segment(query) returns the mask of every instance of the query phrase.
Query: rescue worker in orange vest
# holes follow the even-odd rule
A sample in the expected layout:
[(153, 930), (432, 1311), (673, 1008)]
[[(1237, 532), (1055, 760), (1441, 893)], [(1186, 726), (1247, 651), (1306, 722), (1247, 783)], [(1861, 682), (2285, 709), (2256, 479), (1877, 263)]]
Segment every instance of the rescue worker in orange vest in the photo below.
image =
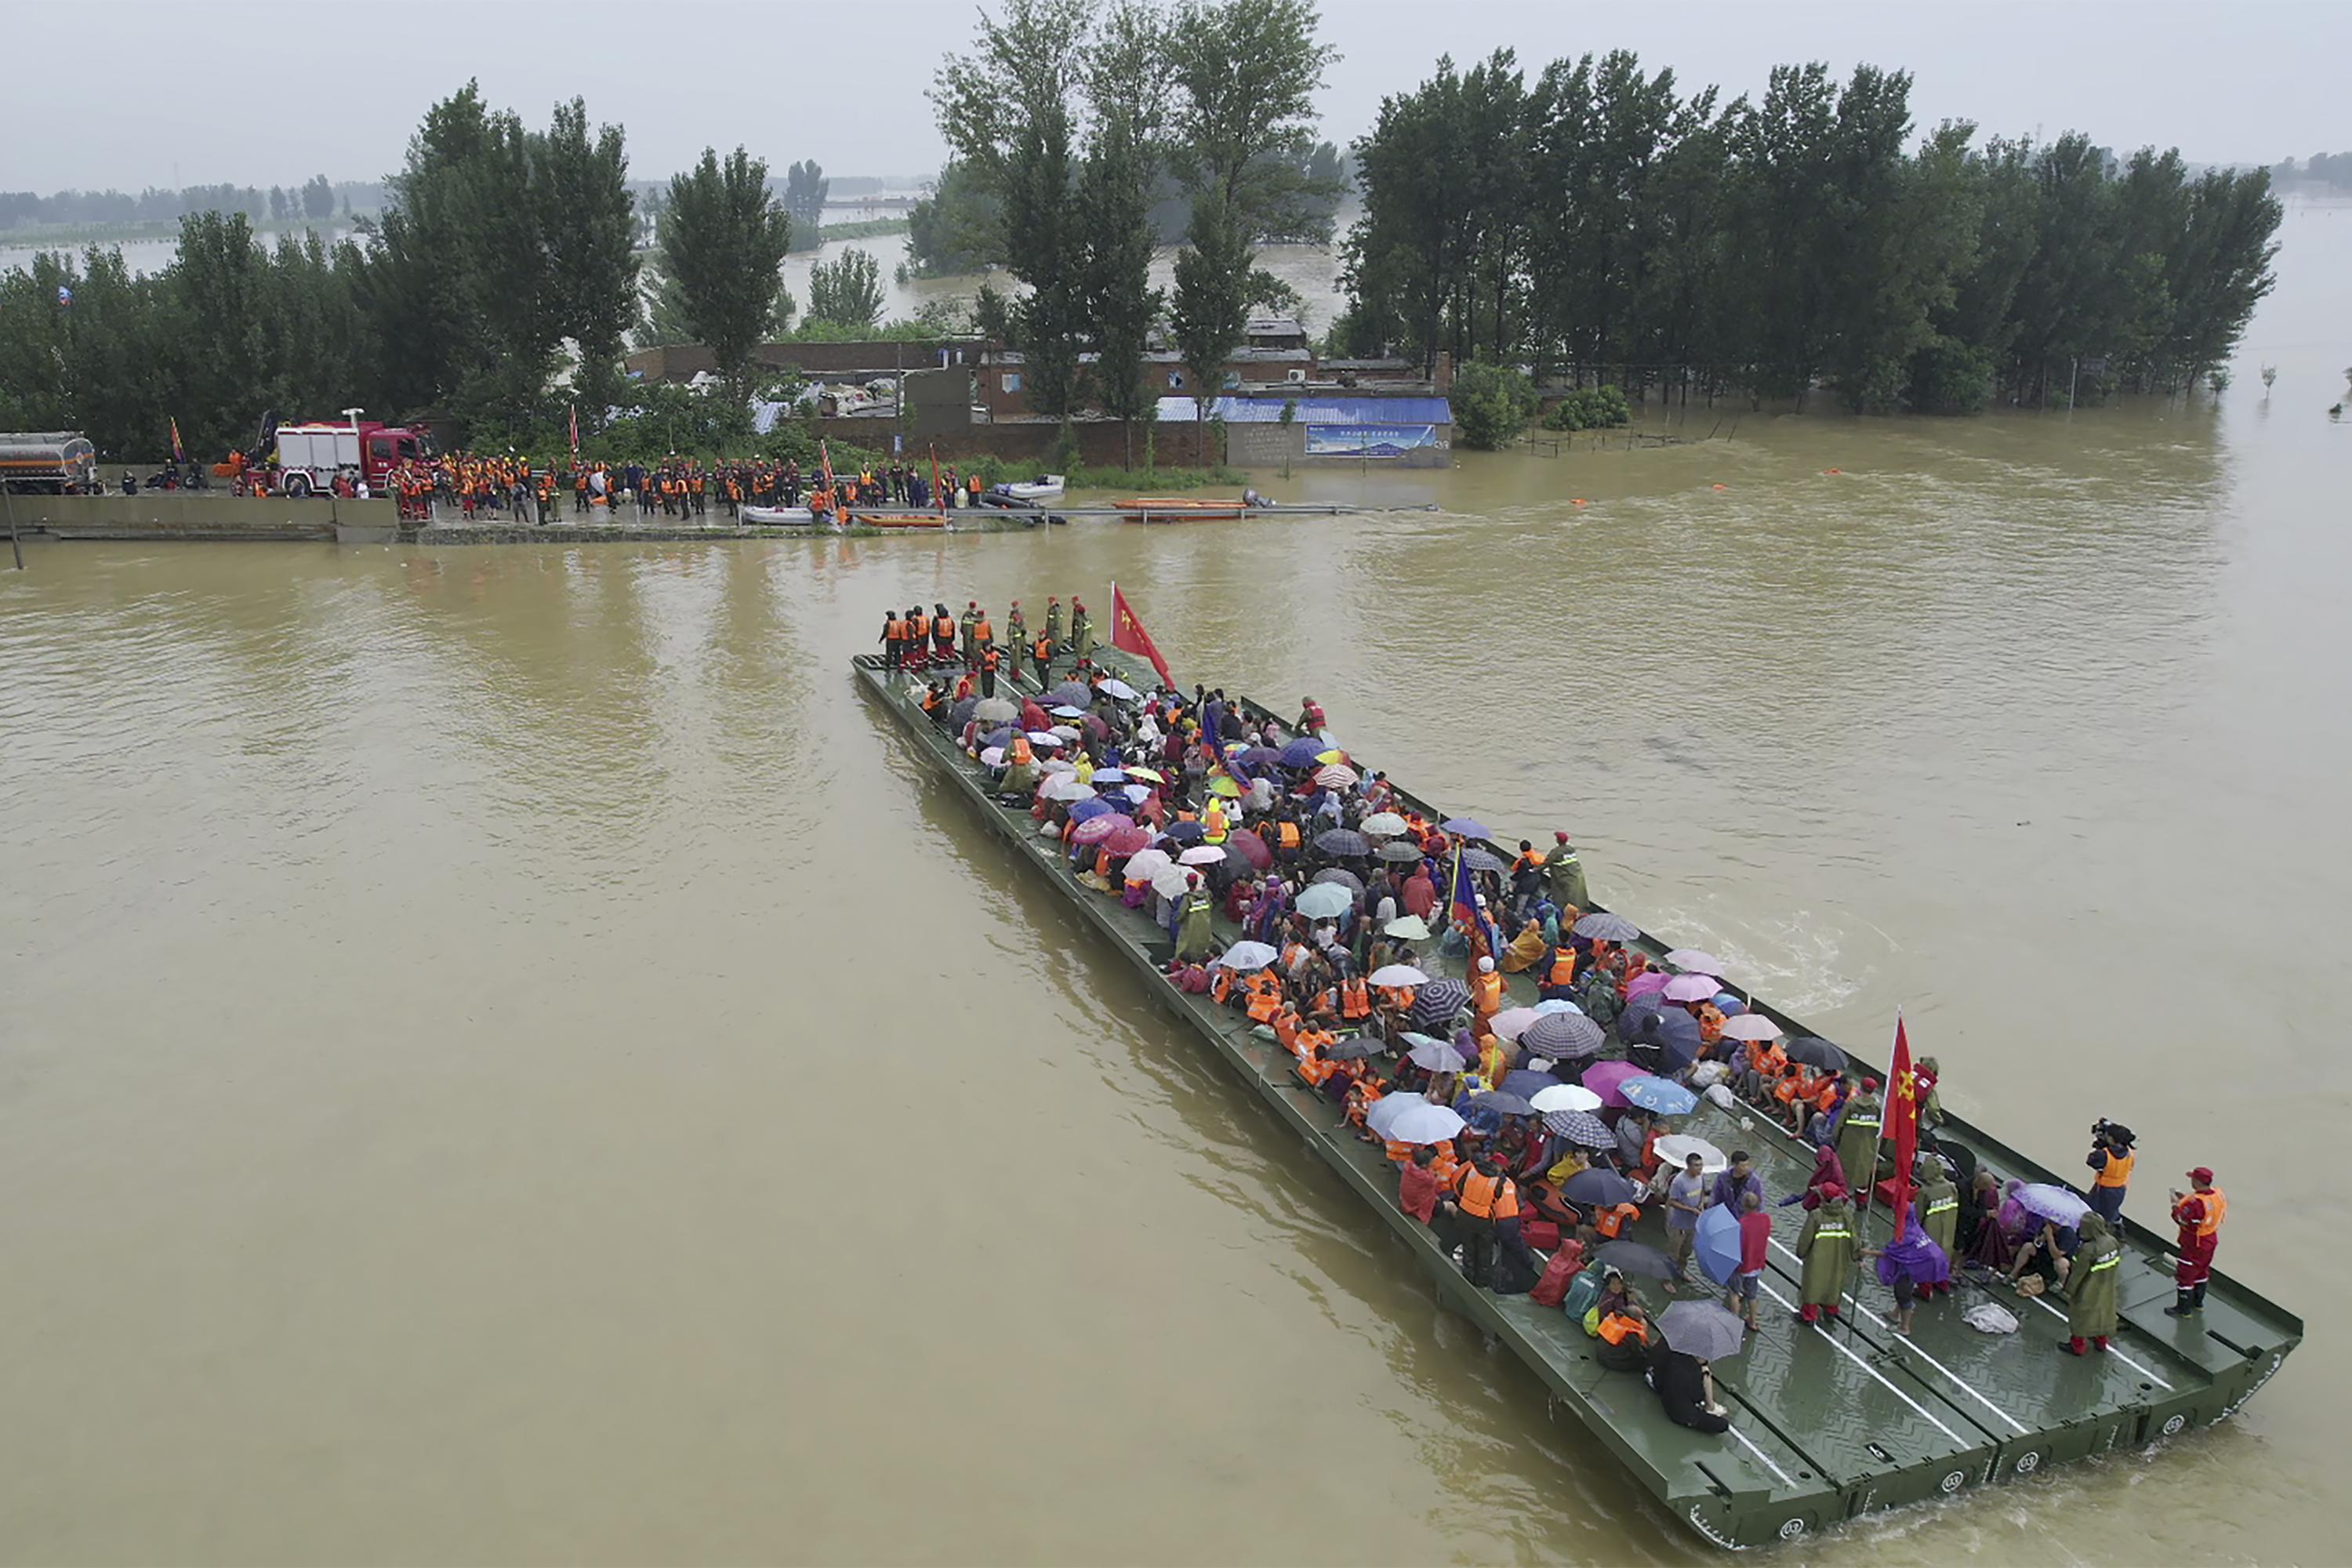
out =
[(1277, 824), (1276, 847), (1280, 858), (1286, 860), (1295, 859), (1300, 852), (1302, 845), (1302, 834), (1298, 823), (1286, 817)]
[(1055, 640), (1050, 631), (1042, 633), (1036, 638), (1032, 648), (1032, 655), (1034, 664), (1034, 679), (1041, 688), (1048, 683), (1050, 668), (1055, 653)]
[(2136, 1158), (2132, 1151), (2137, 1137), (2129, 1129), (2101, 1119), (2093, 1125), (2094, 1145), (2085, 1163), (2095, 1174), (2089, 1196), (2092, 1208), (2107, 1221), (2111, 1227), (2119, 1227), (2126, 1191)]
[(1552, 947), (1538, 968), (1539, 999), (1545, 1000), (1573, 1000), (1574, 981), (1578, 961), (1576, 950), (1564, 944)]
[(983, 697), (994, 697), (997, 673), (1001, 663), (1001, 654), (992, 645), (982, 647), (980, 658), (981, 687)]
[[(1480, 1156), (1465, 1171), (1455, 1193), (1454, 1217), (1462, 1238), (1465, 1276), (1475, 1285), (1496, 1284), (1499, 1293), (1520, 1294), (1532, 1286), (1539, 1272), (1521, 1234), (1519, 1201), (1517, 1187), (1492, 1156)], [(1513, 1264), (1516, 1274), (1496, 1279), (1494, 1265), (1497, 1255)]]
[(992, 625), (987, 611), (982, 610), (979, 615), (975, 631), (976, 643), (983, 650), (995, 641)]
[(896, 670), (901, 667), (902, 658), (903, 626), (895, 612), (887, 612), (880, 638), (885, 652), (886, 668)]
[(942, 662), (951, 659), (955, 654), (956, 623), (942, 602), (936, 605), (931, 626), (935, 658)]
[(1340, 986), (1340, 1016), (1344, 1022), (1360, 1024), (1370, 1017), (1372, 1010), (1369, 986), (1365, 979), (1359, 973), (1343, 980)]
[(2202, 1309), (2218, 1241), (2218, 1232), (2228, 1211), (2226, 1195), (2214, 1185), (2214, 1172), (2201, 1165), (2188, 1173), (2193, 1189), (2186, 1194), (2176, 1189), (2171, 1194), (2171, 1216), (2179, 1230), (2176, 1246), (2179, 1263), (2176, 1272), (2176, 1305), (2164, 1310), (2168, 1316), (2181, 1317)]
[(1469, 987), (1474, 1012), (1480, 1020), (1490, 1018), (1501, 1009), (1504, 994), (1503, 979), (1496, 970), (1496, 960), (1490, 956), (1482, 956), (1477, 961), (1475, 971), (1469, 978)]
[(1254, 1024), (1271, 1024), (1283, 1005), (1283, 993), (1280, 981), (1269, 971), (1260, 971), (1246, 983), (1249, 993), (1245, 1005), (1248, 1016)]

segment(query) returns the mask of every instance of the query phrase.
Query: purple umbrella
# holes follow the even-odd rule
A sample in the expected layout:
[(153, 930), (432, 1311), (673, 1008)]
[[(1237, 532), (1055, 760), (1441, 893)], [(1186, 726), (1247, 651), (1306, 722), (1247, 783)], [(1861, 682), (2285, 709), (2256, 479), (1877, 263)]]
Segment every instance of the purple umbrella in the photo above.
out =
[(2026, 1184), (2018, 1187), (2011, 1196), (2022, 1209), (2041, 1218), (2050, 1220), (2063, 1228), (2074, 1228), (2091, 1209), (2087, 1201), (2064, 1188), (2047, 1184)]
[(1314, 765), (1319, 753), (1331, 748), (1325, 742), (1311, 737), (1301, 737), (1293, 740), (1284, 746), (1277, 754), (1277, 760), (1281, 766), (1292, 768), (1306, 768)]
[(1648, 1076), (1643, 1068), (1629, 1061), (1607, 1061), (1596, 1064), (1585, 1071), (1580, 1079), (1583, 1086), (1601, 1095), (1604, 1105), (1624, 1107), (1630, 1104), (1620, 1090), (1626, 1079)]
[(1658, 995), (1665, 991), (1671, 977), (1662, 972), (1651, 970), (1635, 976), (1626, 986), (1625, 999), (1628, 1004), (1643, 996)]
[(1693, 973), (1674, 976), (1665, 983), (1664, 994), (1667, 1000), (1679, 1003), (1710, 1001), (1719, 987), (1719, 982), (1711, 975)]
[[(1109, 815), (1118, 816), (1110, 803), (1098, 798), (1077, 801), (1069, 807), (1068, 814), (1071, 819), (1082, 824), (1091, 819)], [(1131, 819), (1121, 816), (1121, 820), (1131, 824)]]
[(1461, 817), (1446, 819), (1440, 824), (1442, 831), (1471, 838), (1481, 839), (1491, 837), (1491, 834), (1485, 826), (1475, 819)]
[(1073, 842), (1081, 845), (1095, 845), (1108, 839), (1120, 831), (1135, 831), (1136, 825), (1131, 818), (1115, 812), (1091, 814), (1073, 832)]

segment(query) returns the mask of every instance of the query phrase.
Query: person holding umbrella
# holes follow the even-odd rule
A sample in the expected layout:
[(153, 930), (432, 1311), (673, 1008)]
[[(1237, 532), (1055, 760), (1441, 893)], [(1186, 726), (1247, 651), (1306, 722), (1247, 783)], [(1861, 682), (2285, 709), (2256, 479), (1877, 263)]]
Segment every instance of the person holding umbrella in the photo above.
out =
[(1688, 1263), (1696, 1238), (1698, 1217), (1706, 1205), (1707, 1185), (1703, 1175), (1704, 1159), (1698, 1152), (1686, 1154), (1683, 1170), (1673, 1176), (1668, 1184), (1666, 1222), (1668, 1254), (1675, 1267), (1675, 1277), (1664, 1283), (1668, 1294), (1675, 1294), (1680, 1285), (1688, 1282)]
[(1802, 1261), (1799, 1320), (1807, 1324), (1816, 1323), (1824, 1313), (1833, 1319), (1840, 1315), (1842, 1298), (1855, 1264), (1858, 1242), (1853, 1210), (1843, 1187), (1833, 1184), (1820, 1189), (1820, 1204), (1809, 1215), (1795, 1248)]

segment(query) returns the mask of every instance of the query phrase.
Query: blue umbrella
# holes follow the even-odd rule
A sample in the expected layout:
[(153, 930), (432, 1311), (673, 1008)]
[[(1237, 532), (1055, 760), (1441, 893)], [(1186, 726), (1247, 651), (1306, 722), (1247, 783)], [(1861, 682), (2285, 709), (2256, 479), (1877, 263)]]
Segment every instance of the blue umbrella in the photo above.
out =
[(1074, 803), (1069, 808), (1068, 815), (1073, 821), (1083, 822), (1096, 816), (1113, 812), (1115, 808), (1111, 803), (1099, 798), (1089, 798)]
[(1314, 765), (1319, 753), (1330, 749), (1328, 743), (1309, 737), (1300, 737), (1290, 742), (1282, 748), (1276, 756), (1280, 765), (1291, 768), (1303, 768)]
[(1592, 1167), (1570, 1176), (1562, 1185), (1561, 1194), (1568, 1201), (1591, 1207), (1604, 1208), (1625, 1203), (1637, 1201), (1643, 1190), (1640, 1184), (1613, 1171), (1599, 1167)]
[(1684, 1115), (1696, 1107), (1698, 1097), (1691, 1089), (1665, 1079), (1654, 1077), (1642, 1077), (1624, 1080), (1619, 1087), (1619, 1093), (1632, 1105), (1656, 1114), (1666, 1115)]
[(1695, 1060), (1701, 1045), (1701, 1030), (1697, 1019), (1678, 1006), (1666, 1005), (1658, 1012), (1644, 1031), (1643, 1038), (1662, 1048), (1665, 1061), (1675, 1068), (1685, 1067)]
[(1512, 1071), (1506, 1076), (1499, 1087), (1504, 1092), (1524, 1098), (1530, 1098), (1543, 1089), (1562, 1086), (1562, 1080), (1550, 1074), (1524, 1069)]
[(980, 742), (983, 747), (1008, 745), (1016, 731), (1013, 726), (1003, 726), (989, 731)]
[(1260, 745), (1248, 747), (1237, 754), (1235, 761), (1253, 769), (1259, 769), (1280, 764), (1283, 752), (1274, 748)]
[(1727, 992), (1717, 994), (1713, 999), (1713, 1004), (1726, 1018), (1739, 1016), (1747, 1011), (1747, 1004)]
[(1064, 706), (1085, 710), (1092, 704), (1094, 695), (1090, 688), (1078, 681), (1065, 681), (1045, 695), (1043, 701), (1046, 707)]
[(1098, 789), (1108, 784), (1121, 784), (1127, 783), (1127, 775), (1119, 769), (1108, 767), (1096, 770), (1089, 781)]
[(1198, 843), (1204, 837), (1205, 830), (1199, 821), (1178, 821), (1168, 825), (1163, 836), (1173, 842), (1188, 845)]
[(1466, 1057), (1449, 1042), (1422, 1034), (1405, 1032), (1403, 1037), (1412, 1047), (1407, 1058), (1417, 1066), (1433, 1072), (1450, 1072), (1458, 1070), (1466, 1064)]
[(1720, 1205), (1705, 1209), (1697, 1221), (1694, 1246), (1695, 1255), (1702, 1271), (1717, 1285), (1728, 1285), (1734, 1274), (1738, 1272), (1741, 1250), (1738, 1217), (1731, 1206)]
[(1489, 830), (1475, 819), (1462, 817), (1446, 819), (1440, 824), (1442, 831), (1472, 838), (1485, 839), (1491, 837)]
[(1499, 1117), (1534, 1114), (1534, 1109), (1528, 1100), (1517, 1094), (1500, 1090), (1490, 1090), (1472, 1097), (1469, 1103), (1473, 1110), (1491, 1111)]

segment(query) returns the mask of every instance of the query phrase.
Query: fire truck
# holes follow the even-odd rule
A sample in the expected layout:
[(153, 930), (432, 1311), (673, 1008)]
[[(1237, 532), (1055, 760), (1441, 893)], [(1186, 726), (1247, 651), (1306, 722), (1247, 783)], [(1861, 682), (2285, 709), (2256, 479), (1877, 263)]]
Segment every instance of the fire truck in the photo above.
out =
[(386, 494), (386, 476), (405, 463), (425, 458), (431, 450), (424, 432), (357, 418), (360, 410), (352, 409), (341, 422), (309, 422), (277, 425), (274, 434), (276, 460), (281, 469), (284, 492), (292, 496), (328, 492), (339, 474), (364, 480), (373, 494)]

